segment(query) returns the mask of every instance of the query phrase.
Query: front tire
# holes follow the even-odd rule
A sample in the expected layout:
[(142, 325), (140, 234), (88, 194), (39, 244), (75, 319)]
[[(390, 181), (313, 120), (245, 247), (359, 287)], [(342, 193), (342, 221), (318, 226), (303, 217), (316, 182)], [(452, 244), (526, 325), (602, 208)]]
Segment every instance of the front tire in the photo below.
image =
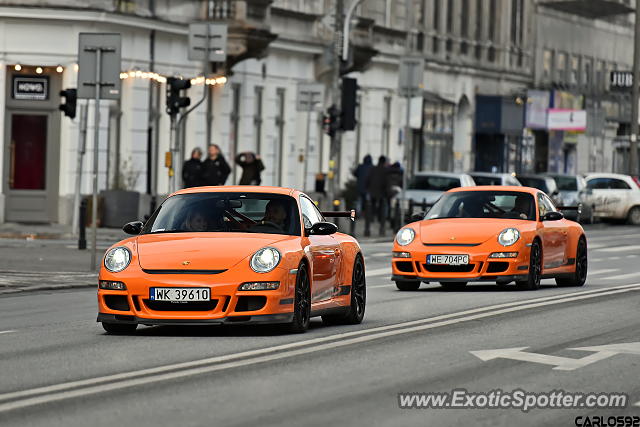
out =
[(560, 287), (579, 287), (584, 285), (586, 281), (588, 265), (587, 244), (585, 238), (580, 238), (576, 251), (576, 267), (574, 273), (569, 276), (555, 278), (556, 284)]
[(536, 290), (539, 288), (542, 272), (542, 250), (539, 241), (534, 240), (531, 247), (529, 273), (526, 281), (516, 281), (516, 287), (521, 290)]
[(398, 290), (403, 291), (414, 291), (418, 290), (420, 286), (420, 282), (418, 281), (412, 281), (396, 280), (395, 283)]
[(115, 323), (102, 322), (102, 326), (107, 333), (111, 335), (126, 335), (134, 333), (137, 328), (137, 324)]
[(298, 269), (295, 288), (294, 307), (294, 315), (292, 320), (288, 327), (289, 332), (294, 333), (303, 333), (308, 329), (310, 321), (311, 307), (311, 295), (309, 275), (305, 264), (301, 264)]
[(325, 324), (335, 325), (336, 324), (360, 324), (364, 317), (366, 302), (366, 280), (364, 262), (359, 254), (355, 261), (352, 275), (351, 296), (349, 309), (345, 314), (337, 315), (323, 315), (322, 319)]

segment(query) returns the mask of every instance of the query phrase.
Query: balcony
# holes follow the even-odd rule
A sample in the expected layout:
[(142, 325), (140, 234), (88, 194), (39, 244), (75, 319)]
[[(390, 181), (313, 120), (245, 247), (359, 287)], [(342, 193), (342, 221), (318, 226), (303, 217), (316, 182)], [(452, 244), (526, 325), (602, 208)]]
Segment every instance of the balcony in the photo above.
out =
[(544, 0), (539, 3), (543, 6), (564, 12), (592, 19), (604, 18), (627, 13), (633, 12), (634, 9), (630, 7), (629, 0)]
[(270, 31), (270, 7), (273, 0), (215, 0), (211, 2), (206, 15), (210, 20), (228, 22), (228, 31), (226, 72), (230, 71), (233, 66), (243, 60), (251, 58), (260, 58), (264, 56), (270, 43), (278, 37)]

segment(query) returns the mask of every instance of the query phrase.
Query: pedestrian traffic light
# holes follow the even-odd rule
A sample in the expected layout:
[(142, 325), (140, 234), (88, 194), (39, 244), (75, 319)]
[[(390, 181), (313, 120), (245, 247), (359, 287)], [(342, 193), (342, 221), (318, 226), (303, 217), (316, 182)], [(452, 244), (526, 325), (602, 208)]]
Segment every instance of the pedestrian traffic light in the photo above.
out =
[(191, 84), (190, 80), (186, 80), (173, 77), (167, 77), (166, 98), (166, 111), (170, 116), (174, 116), (179, 112), (180, 108), (186, 107), (190, 105), (190, 97), (181, 97), (181, 90), (185, 90), (190, 88)]
[(357, 124), (356, 113), (356, 109), (358, 104), (357, 99), (357, 92), (358, 90), (357, 79), (344, 77), (346, 78), (342, 78), (342, 90), (341, 105), (342, 109), (341, 122), (341, 129), (345, 131), (351, 131), (355, 129)]
[(74, 119), (76, 115), (77, 95), (77, 90), (74, 88), (63, 90), (59, 92), (60, 96), (64, 99), (64, 103), (59, 105), (59, 110), (63, 111), (65, 116)]
[(340, 112), (335, 105), (331, 105), (328, 109), (326, 114), (323, 118), (323, 122), (324, 132), (329, 136), (333, 138), (340, 126), (339, 122), (340, 120)]

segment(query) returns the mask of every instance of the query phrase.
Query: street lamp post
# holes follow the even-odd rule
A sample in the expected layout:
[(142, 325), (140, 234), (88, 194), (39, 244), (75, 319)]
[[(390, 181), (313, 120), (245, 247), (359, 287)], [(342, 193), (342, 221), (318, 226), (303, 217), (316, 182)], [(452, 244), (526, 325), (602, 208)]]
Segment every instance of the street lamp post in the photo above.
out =
[(634, 47), (633, 74), (632, 96), (631, 103), (631, 123), (629, 167), (629, 175), (638, 175), (638, 144), (637, 142), (639, 130), (638, 115), (639, 115), (640, 81), (640, 0), (635, 9), (635, 24)]

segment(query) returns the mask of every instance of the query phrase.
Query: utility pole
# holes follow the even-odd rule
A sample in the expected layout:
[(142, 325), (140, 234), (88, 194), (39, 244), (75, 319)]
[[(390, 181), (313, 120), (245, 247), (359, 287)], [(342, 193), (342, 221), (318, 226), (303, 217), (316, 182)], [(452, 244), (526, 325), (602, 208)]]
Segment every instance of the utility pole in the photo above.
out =
[(638, 144), (639, 122), (638, 124), (640, 89), (640, 10), (640, 1), (638, 1), (635, 10), (635, 25), (634, 48), (633, 73), (633, 80), (631, 106), (631, 128), (630, 143), (629, 170), (630, 175), (638, 175)]

